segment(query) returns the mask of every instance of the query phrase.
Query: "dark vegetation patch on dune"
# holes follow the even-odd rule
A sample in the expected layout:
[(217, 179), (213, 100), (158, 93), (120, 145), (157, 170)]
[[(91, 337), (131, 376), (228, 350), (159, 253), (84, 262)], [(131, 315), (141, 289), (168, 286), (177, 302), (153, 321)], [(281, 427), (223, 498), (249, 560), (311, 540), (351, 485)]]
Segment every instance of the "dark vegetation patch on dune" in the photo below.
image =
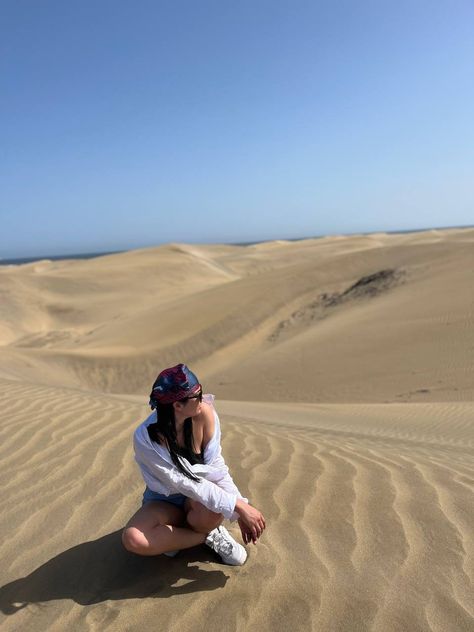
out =
[(64, 343), (76, 342), (80, 342), (80, 337), (72, 331), (66, 330), (52, 330), (44, 333), (37, 333), (27, 334), (14, 342), (12, 346), (20, 348), (52, 348), (56, 346), (59, 346)]
[(400, 269), (384, 269), (362, 277), (342, 292), (324, 293), (319, 294), (317, 299), (293, 312), (290, 317), (280, 322), (274, 332), (267, 338), (273, 343), (283, 335), (290, 332), (293, 327), (310, 323), (327, 317), (334, 308), (350, 301), (376, 297), (402, 282), (405, 271)]

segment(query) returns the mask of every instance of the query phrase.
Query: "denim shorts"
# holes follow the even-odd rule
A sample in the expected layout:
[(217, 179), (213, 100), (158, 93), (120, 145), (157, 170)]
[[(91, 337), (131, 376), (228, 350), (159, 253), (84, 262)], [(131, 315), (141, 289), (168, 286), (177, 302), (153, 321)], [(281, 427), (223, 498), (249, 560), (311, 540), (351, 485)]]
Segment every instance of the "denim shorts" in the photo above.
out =
[(184, 504), (187, 497), (181, 494), (174, 494), (167, 496), (163, 494), (153, 491), (146, 487), (143, 495), (142, 506), (146, 503), (150, 501), (157, 501), (155, 500), (165, 501), (173, 504), (179, 507), (184, 507)]

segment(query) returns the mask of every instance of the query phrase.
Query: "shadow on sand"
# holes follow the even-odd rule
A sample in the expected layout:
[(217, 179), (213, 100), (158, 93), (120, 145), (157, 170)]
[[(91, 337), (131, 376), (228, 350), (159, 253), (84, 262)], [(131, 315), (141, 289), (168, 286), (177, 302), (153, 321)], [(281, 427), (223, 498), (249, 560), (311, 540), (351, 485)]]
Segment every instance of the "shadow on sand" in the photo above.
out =
[(43, 603), (51, 600), (70, 599), (82, 605), (96, 604), (103, 601), (145, 597), (164, 598), (179, 594), (214, 590), (225, 585), (228, 576), (220, 570), (203, 570), (191, 564), (196, 562), (217, 561), (217, 557), (208, 547), (197, 547), (181, 552), (175, 559), (164, 556), (142, 557), (126, 552), (121, 543), (121, 532), (117, 531), (93, 541), (82, 543), (56, 556), (25, 577), (11, 582), (0, 588), (0, 609), (5, 614), (12, 614), (32, 603)]

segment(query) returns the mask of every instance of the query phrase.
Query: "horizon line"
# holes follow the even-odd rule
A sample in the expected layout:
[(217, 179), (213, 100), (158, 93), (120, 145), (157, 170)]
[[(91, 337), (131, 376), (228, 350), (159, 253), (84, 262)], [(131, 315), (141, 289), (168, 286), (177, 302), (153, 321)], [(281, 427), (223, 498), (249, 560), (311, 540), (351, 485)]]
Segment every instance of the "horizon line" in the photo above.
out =
[(184, 242), (168, 241), (149, 246), (139, 246), (131, 248), (126, 248), (114, 250), (74, 253), (55, 255), (37, 255), (25, 257), (0, 258), (0, 265), (20, 265), (37, 261), (59, 261), (71, 259), (90, 259), (98, 257), (144, 249), (169, 245), (175, 243), (192, 243), (196, 245), (214, 245), (218, 244), (240, 246), (244, 247), (248, 246), (277, 241), (303, 241), (309, 239), (320, 239), (330, 236), (345, 236), (368, 235), (381, 233), (392, 234), (403, 234), (429, 231), (434, 230), (467, 229), (474, 228), (474, 224), (468, 225), (436, 226), (408, 229), (386, 230), (360, 231), (345, 233), (335, 233), (320, 235), (312, 235), (303, 237), (285, 238), (261, 239), (253, 241), (229, 242), (225, 241), (211, 242)]

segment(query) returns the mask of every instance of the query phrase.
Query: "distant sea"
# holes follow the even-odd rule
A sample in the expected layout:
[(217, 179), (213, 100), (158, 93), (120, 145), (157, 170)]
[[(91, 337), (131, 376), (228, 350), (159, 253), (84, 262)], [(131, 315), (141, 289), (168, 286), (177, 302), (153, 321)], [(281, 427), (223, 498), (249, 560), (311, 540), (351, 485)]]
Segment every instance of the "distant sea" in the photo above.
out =
[(88, 259), (111, 254), (117, 254), (121, 252), (127, 252), (123, 250), (118, 251), (109, 251), (90, 253), (85, 253), (61, 255), (48, 255), (22, 258), (0, 259), (0, 265), (16, 265), (35, 262), (35, 261), (48, 260), (56, 261), (60, 260), (77, 259)]
[[(108, 251), (89, 253), (85, 253), (62, 255), (48, 255), (20, 258), (0, 259), (0, 265), (18, 265), (43, 260), (50, 260), (55, 261), (73, 259), (88, 259), (113, 254), (118, 254), (122, 252), (126, 252), (129, 250), (120, 250), (116, 251)], [(385, 232), (389, 234), (404, 234), (422, 232), (429, 230), (439, 230), (452, 229), (473, 228), (473, 225), (459, 226), (434, 227), (404, 230), (386, 231), (381, 230), (377, 231), (354, 233), (349, 234), (339, 233), (338, 234), (349, 236), (352, 234), (357, 235), (369, 235), (378, 232)], [(275, 241), (277, 238), (269, 240), (264, 240), (241, 242), (231, 242), (227, 245), (246, 246), (254, 245), (268, 241)], [(297, 238), (288, 238), (282, 237), (277, 239), (285, 241), (301, 241), (307, 239), (319, 239), (327, 235), (318, 235), (316, 236), (309, 236)], [(154, 246), (143, 246), (140, 248), (152, 247)], [(155, 244), (158, 246), (163, 244)]]

